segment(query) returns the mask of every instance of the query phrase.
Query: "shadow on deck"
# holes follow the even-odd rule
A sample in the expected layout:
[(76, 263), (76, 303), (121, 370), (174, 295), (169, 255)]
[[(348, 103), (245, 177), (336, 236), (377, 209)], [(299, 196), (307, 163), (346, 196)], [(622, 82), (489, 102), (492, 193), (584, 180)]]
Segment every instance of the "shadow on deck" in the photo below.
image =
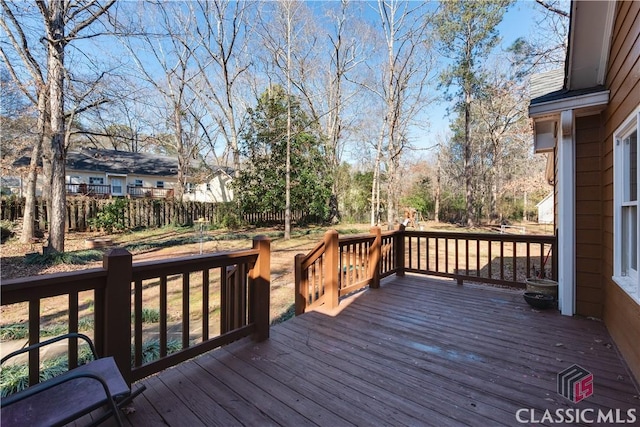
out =
[[(346, 425), (444, 425), (518, 425), (517, 413), (522, 421), (540, 420), (548, 409), (557, 423), (556, 409), (566, 416), (574, 415), (577, 407), (589, 419), (597, 420), (598, 412), (628, 421), (629, 409), (640, 420), (638, 392), (603, 323), (583, 318), (560, 316), (557, 311), (534, 311), (523, 301), (522, 292), (475, 285), (456, 286), (455, 282), (409, 275), (384, 280), (380, 289), (366, 291), (354, 297), (334, 315), (311, 312), (272, 327), (270, 339), (262, 343), (243, 340), (206, 354), (143, 380), (148, 389), (135, 400), (136, 412), (127, 416), (127, 423), (133, 426), (319, 425), (336, 427)], [(556, 393), (557, 374), (576, 363), (593, 374), (593, 395), (575, 404)]]

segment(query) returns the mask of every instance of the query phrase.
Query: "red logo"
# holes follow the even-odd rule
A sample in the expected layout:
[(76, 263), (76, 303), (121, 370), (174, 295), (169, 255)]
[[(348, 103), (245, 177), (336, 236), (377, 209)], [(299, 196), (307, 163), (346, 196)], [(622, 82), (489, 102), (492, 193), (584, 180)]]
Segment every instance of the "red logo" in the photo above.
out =
[(557, 392), (564, 397), (572, 402), (577, 403), (593, 394), (593, 375), (588, 371), (578, 365), (574, 365), (557, 374)]

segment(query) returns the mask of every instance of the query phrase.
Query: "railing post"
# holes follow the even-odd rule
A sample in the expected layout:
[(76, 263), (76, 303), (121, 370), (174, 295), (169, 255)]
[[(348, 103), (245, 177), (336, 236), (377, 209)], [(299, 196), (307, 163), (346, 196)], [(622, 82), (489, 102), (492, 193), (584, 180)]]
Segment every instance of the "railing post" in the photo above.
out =
[(132, 256), (125, 248), (114, 248), (103, 257), (103, 267), (107, 272), (103, 311), (104, 321), (103, 335), (104, 339), (102, 356), (113, 356), (126, 382), (130, 385), (132, 380), (131, 369), (131, 292), (132, 270)]
[(295, 315), (297, 316), (305, 313), (306, 308), (306, 304), (308, 296), (308, 286), (307, 277), (303, 278), (302, 265), (302, 261), (306, 256), (303, 254), (297, 254), (295, 257), (294, 269), (295, 285)]
[(406, 228), (404, 224), (400, 224), (398, 229), (396, 232), (395, 240), (396, 238), (395, 244), (396, 254), (395, 252), (396, 260), (396, 275), (401, 277), (405, 275), (405, 228)]
[(336, 308), (339, 303), (339, 273), (341, 275), (339, 259), (339, 236), (337, 230), (328, 230), (325, 235), (327, 268), (326, 269), (327, 276), (325, 278), (325, 304), (327, 308), (332, 309)]
[(249, 275), (251, 300), (249, 317), (255, 322), (256, 328), (252, 338), (255, 341), (263, 341), (269, 338), (270, 306), (270, 239), (265, 236), (256, 236), (253, 240), (253, 248), (259, 251), (258, 257), (254, 266)]
[(381, 230), (379, 226), (375, 226), (370, 228), (370, 233), (375, 235), (374, 240), (370, 248), (370, 262), (369, 269), (370, 267), (369, 276), (371, 279), (370, 288), (376, 289), (380, 287), (381, 251), (382, 240), (381, 235)]

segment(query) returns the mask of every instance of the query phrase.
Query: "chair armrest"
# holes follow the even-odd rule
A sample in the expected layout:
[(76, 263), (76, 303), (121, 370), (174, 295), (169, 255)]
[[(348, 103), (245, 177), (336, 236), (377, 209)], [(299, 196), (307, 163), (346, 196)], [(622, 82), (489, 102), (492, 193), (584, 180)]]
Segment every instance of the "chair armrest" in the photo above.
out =
[(42, 342), (31, 345), (15, 351), (6, 355), (0, 360), (0, 364), (2, 364), (6, 361), (16, 356), (30, 351), (36, 349), (61, 341), (65, 339), (78, 338), (82, 339), (88, 343), (91, 350), (94, 359), (98, 359), (97, 354), (95, 347), (93, 343), (89, 337), (83, 334), (77, 333), (68, 333), (50, 339)]

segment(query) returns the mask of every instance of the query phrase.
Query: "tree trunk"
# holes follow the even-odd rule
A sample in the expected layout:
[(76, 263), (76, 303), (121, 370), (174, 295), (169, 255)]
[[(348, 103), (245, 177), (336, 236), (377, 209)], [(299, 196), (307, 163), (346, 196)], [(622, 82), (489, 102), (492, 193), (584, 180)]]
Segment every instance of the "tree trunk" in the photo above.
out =
[(35, 235), (35, 221), (36, 191), (38, 172), (38, 162), (40, 161), (46, 125), (47, 115), (47, 100), (46, 89), (44, 88), (39, 91), (38, 98), (37, 140), (32, 150), (26, 187), (25, 196), (25, 209), (23, 219), (23, 225), (20, 243), (29, 243)]
[(65, 146), (64, 87), (64, 31), (63, 8), (62, 2), (55, 1), (50, 4), (51, 45), (49, 51), (50, 102), (51, 142), (52, 167), (51, 174), (51, 199), (49, 215), (49, 233), (48, 252), (64, 252), (66, 201), (65, 174)]
[(377, 146), (375, 162), (373, 173), (372, 185), (371, 208), (371, 226), (376, 226), (379, 219), (380, 202), (379, 204), (380, 180), (380, 165), (382, 153), (382, 145), (384, 137), (384, 122), (381, 127)]
[(176, 103), (173, 108), (175, 132), (176, 147), (178, 162), (178, 181), (177, 186), (174, 190), (174, 196), (180, 204), (183, 200), (184, 188), (186, 186), (185, 179), (185, 171), (188, 164), (188, 156), (186, 155), (183, 141), (182, 114), (181, 103)]
[(465, 122), (464, 159), (463, 168), (464, 168), (465, 186), (466, 216), (466, 225), (469, 227), (473, 226), (473, 210), (472, 187), (471, 149), (470, 130), (470, 113), (471, 93), (467, 92), (465, 96), (465, 104), (464, 106)]
[(292, 82), (291, 75), (291, 47), (292, 25), (291, 4), (287, 4), (287, 10), (287, 92), (287, 127), (286, 162), (285, 193), (285, 222), (284, 239), (288, 241), (291, 237), (291, 207), (290, 203), (291, 195), (291, 110), (291, 86)]
[[(434, 214), (434, 220), (437, 224), (440, 219), (440, 209), (441, 187), (441, 157), (439, 152), (437, 157), (436, 174), (436, 187), (435, 191)], [(442, 150), (442, 147), (438, 148)]]

